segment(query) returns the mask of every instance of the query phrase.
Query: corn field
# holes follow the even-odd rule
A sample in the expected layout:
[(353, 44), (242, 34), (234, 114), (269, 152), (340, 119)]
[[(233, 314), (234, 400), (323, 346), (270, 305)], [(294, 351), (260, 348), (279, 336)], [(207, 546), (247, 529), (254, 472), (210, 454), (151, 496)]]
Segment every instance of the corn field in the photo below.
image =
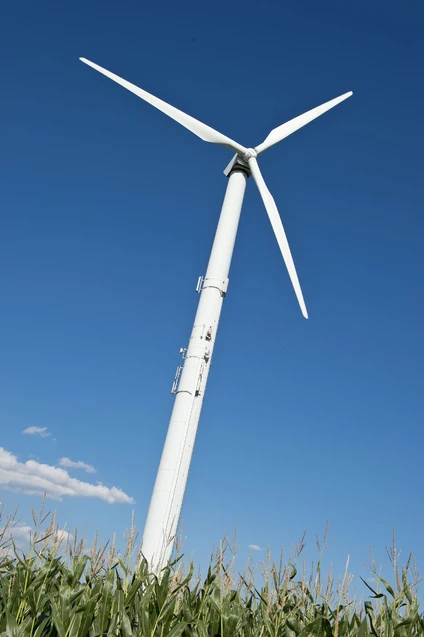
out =
[(361, 602), (348, 598), (352, 578), (347, 569), (343, 577), (335, 583), (333, 576), (322, 577), (321, 559), (325, 546), (327, 527), (323, 542), (318, 541), (319, 559), (308, 578), (303, 567), (298, 573), (299, 558), (304, 547), (304, 537), (291, 552), (288, 560), (273, 564), (270, 554), (260, 570), (261, 586), (256, 588), (253, 564), (248, 564), (242, 574), (234, 575), (234, 553), (228, 540), (223, 541), (212, 556), (208, 572), (203, 579), (195, 575), (193, 562), (185, 573), (181, 556), (166, 567), (158, 578), (148, 572), (146, 561), (135, 551), (136, 535), (133, 523), (126, 539), (126, 550), (121, 554), (115, 550), (115, 538), (110, 547), (97, 546), (97, 535), (92, 547), (87, 549), (83, 540), (58, 529), (54, 513), (46, 530), (41, 533), (41, 525), (50, 514), (43, 516), (44, 501), (38, 518), (33, 511), (34, 530), (26, 553), (16, 547), (13, 537), (15, 515), (10, 517), (0, 532), (0, 636), (63, 637), (132, 636), (155, 637), (308, 637), (403, 637), (424, 636), (424, 618), (419, 611), (417, 588), (420, 579), (410, 555), (404, 568), (399, 566), (395, 543), (388, 553), (392, 564), (395, 582), (391, 585), (381, 577), (372, 557), (370, 569), (375, 590), (364, 580), (370, 599)]

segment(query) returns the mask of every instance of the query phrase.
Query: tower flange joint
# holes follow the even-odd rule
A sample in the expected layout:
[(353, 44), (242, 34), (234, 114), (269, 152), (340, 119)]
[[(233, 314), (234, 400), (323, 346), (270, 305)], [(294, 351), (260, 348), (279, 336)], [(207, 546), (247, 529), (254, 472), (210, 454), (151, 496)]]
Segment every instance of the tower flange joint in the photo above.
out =
[(234, 159), (232, 165), (229, 166), (225, 172), (226, 176), (229, 177), (233, 172), (238, 171), (244, 172), (246, 176), (249, 177), (251, 173), (248, 163), (242, 156), (238, 154)]

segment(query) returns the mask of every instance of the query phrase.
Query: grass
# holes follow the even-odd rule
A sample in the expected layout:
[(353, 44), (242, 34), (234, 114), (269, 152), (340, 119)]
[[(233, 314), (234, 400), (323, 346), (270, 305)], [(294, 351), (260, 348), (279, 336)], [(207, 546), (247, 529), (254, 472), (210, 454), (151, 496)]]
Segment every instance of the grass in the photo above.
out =
[[(235, 543), (224, 539), (212, 556), (206, 578), (195, 575), (193, 562), (185, 569), (181, 555), (163, 570), (160, 579), (149, 573), (146, 562), (136, 550), (137, 534), (133, 521), (126, 537), (126, 548), (122, 554), (115, 549), (115, 536), (110, 544), (99, 546), (97, 535), (92, 547), (87, 547), (85, 540), (58, 528), (55, 515), (44, 514), (44, 500), (38, 517), (33, 511), (34, 530), (31, 535), (27, 554), (17, 548), (13, 538), (13, 529), (17, 527), (16, 513), (7, 519), (0, 533), (0, 635), (10, 637), (24, 636), (45, 637), (91, 637), (111, 635), (154, 637), (263, 637), (267, 636), (302, 637), (418, 637), (424, 635), (424, 619), (419, 610), (416, 588), (420, 579), (410, 555), (405, 566), (400, 566), (395, 543), (387, 552), (394, 572), (392, 585), (382, 578), (372, 556), (369, 569), (375, 582), (375, 590), (366, 581), (370, 599), (362, 603), (350, 598), (351, 577), (347, 563), (344, 575), (336, 582), (331, 574), (324, 577), (321, 571), (322, 555), (326, 548), (328, 526), (321, 542), (317, 540), (319, 559), (308, 576), (304, 565), (298, 573), (300, 556), (305, 544), (305, 537), (293, 548), (288, 559), (275, 564), (268, 553), (267, 560), (261, 563), (261, 586), (257, 589), (254, 562), (248, 562), (243, 573), (234, 574)], [(41, 530), (42, 524), (50, 517), (46, 530)]]

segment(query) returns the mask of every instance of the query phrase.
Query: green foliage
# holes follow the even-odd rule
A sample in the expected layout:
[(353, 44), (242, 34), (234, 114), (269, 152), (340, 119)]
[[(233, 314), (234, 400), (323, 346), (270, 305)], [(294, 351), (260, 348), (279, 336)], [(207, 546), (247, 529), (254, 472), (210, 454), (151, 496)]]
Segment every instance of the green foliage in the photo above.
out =
[(304, 545), (304, 537), (286, 564), (281, 557), (278, 568), (268, 556), (268, 563), (263, 565), (261, 590), (255, 587), (252, 565), (243, 574), (233, 577), (233, 559), (224, 564), (225, 551), (222, 544), (214, 557), (204, 580), (194, 576), (193, 564), (186, 574), (180, 557), (162, 571), (159, 578), (149, 572), (147, 562), (138, 554), (135, 565), (131, 568), (131, 552), (135, 546), (133, 526), (128, 539), (128, 549), (123, 557), (116, 555), (113, 544), (106, 559), (105, 547), (86, 551), (75, 535), (73, 547), (68, 541), (65, 554), (60, 555), (59, 534), (53, 523), (41, 538), (37, 522), (28, 556), (22, 555), (4, 529), (0, 533), (0, 637), (96, 637), (111, 636), (136, 637), (424, 637), (424, 618), (419, 612), (416, 590), (417, 578), (412, 571), (410, 558), (405, 568), (399, 570), (395, 547), (389, 555), (393, 565), (395, 583), (392, 587), (371, 564), (373, 587), (363, 579), (372, 599), (361, 604), (348, 599), (348, 590), (351, 580), (347, 568), (342, 580), (335, 584), (331, 576), (324, 584), (321, 574), (321, 559), (325, 543), (318, 545), (320, 556), (317, 566), (308, 579), (305, 575), (299, 576), (296, 563)]

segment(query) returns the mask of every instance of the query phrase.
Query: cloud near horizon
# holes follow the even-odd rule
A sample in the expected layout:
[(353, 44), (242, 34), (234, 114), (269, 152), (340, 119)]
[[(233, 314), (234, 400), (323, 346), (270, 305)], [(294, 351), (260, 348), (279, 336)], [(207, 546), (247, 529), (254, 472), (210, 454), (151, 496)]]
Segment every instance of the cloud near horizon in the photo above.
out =
[(52, 435), (49, 431), (48, 433), (47, 427), (43, 427), (31, 426), (21, 432), (22, 434), (39, 435), (42, 437), (47, 437)]
[(71, 477), (66, 470), (31, 460), (24, 463), (19, 462), (15, 455), (0, 446), (0, 486), (29, 495), (42, 495), (46, 492), (47, 497), (61, 501), (64, 496), (75, 497), (93, 497), (98, 498), (108, 503), (134, 503), (134, 499), (116, 487), (107, 487), (100, 483), (92, 484)]
[[(29, 541), (34, 533), (34, 528), (30, 526), (20, 523), (8, 527), (4, 527), (0, 528), (0, 533), (5, 534), (3, 539), (7, 540), (13, 538), (15, 542), (17, 541)], [(57, 538), (59, 541), (68, 540), (73, 540), (73, 536), (70, 532), (63, 529), (56, 529), (53, 533), (53, 537)], [(43, 531), (39, 534), (43, 537)]]
[(85, 463), (82, 461), (73, 461), (67, 457), (63, 457), (59, 459), (58, 464), (63, 467), (81, 469), (85, 470), (88, 473), (96, 473), (96, 469), (92, 465)]
[[(34, 536), (34, 527), (18, 522), (19, 523), (0, 528), (0, 535), (2, 535), (2, 544), (0, 547), (0, 555), (13, 557), (16, 554), (11, 541), (12, 540), (16, 547), (21, 550), (27, 551)], [(56, 529), (51, 531), (52, 535), (45, 540), (50, 544), (57, 542), (61, 545), (69, 541), (73, 541), (74, 537), (70, 532), (63, 529)], [(47, 529), (39, 533), (39, 540), (46, 536)]]
[(260, 546), (253, 544), (251, 544), (247, 547), (251, 550), (256, 551), (261, 551), (263, 550)]

